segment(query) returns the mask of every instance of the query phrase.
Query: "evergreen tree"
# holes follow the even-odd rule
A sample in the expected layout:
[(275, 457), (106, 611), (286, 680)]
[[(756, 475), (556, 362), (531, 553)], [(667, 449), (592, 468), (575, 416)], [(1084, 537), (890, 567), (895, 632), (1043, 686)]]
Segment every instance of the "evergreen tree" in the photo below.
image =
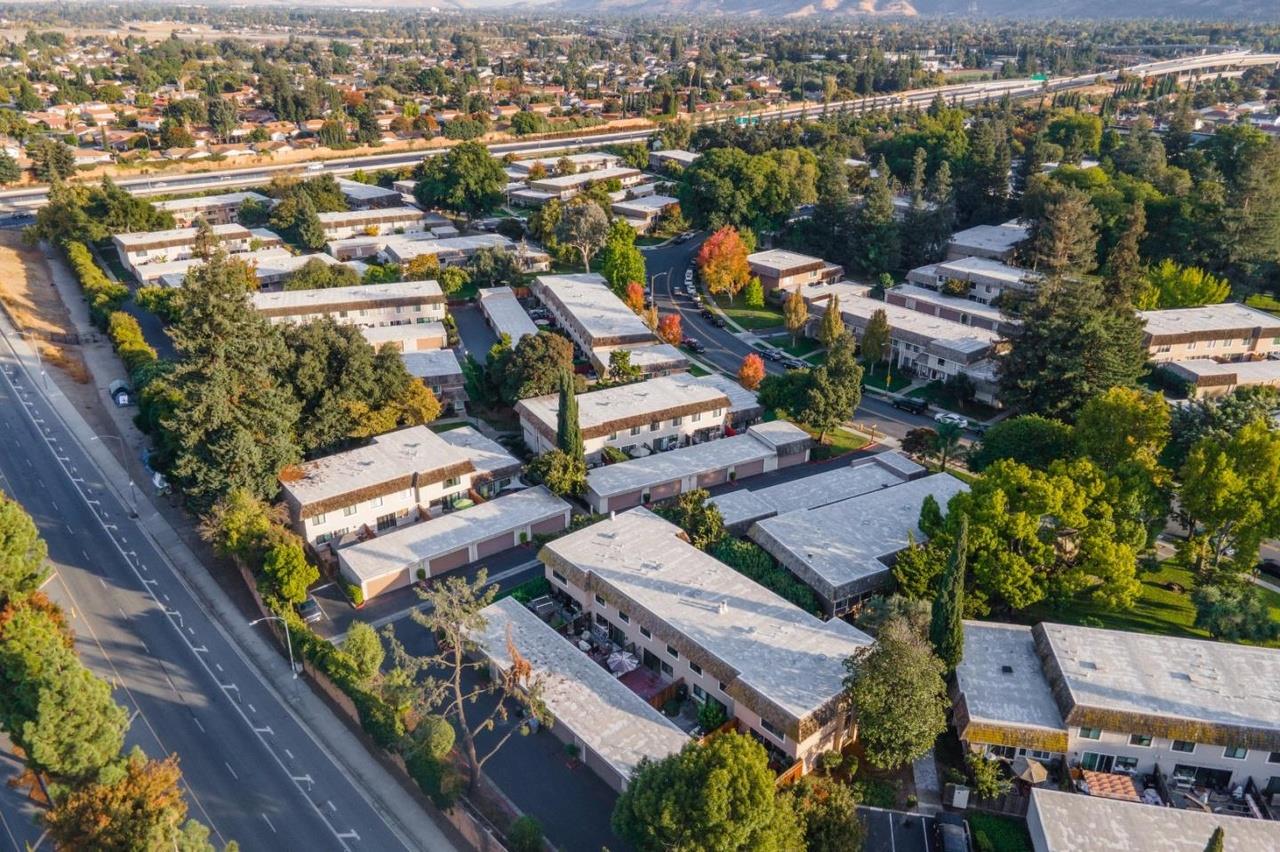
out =
[(1216, 826), (1205, 848), (1205, 852), (1224, 852), (1225, 848), (1225, 834), (1222, 826)]
[(1105, 278), (1108, 300), (1117, 306), (1132, 305), (1142, 288), (1144, 281), (1144, 266), (1140, 253), (1140, 242), (1146, 231), (1145, 205), (1137, 200), (1130, 209), (1125, 228), (1116, 244), (1108, 255)]
[(584, 459), (584, 444), (579, 421), (578, 405), (574, 391), (572, 375), (567, 371), (562, 371), (559, 390), (559, 404), (557, 414), (557, 447), (572, 459)]
[(838, 295), (832, 295), (827, 307), (822, 316), (820, 321), (818, 337), (824, 346), (830, 347), (845, 334), (845, 327), (839, 307)]
[(1097, 266), (1098, 215), (1086, 193), (1076, 189), (1068, 187), (1053, 191), (1045, 201), (1042, 214), (1033, 221), (1028, 242), (1032, 268), (1049, 275), (1090, 272)]
[(31, 517), (19, 503), (0, 492), (0, 605), (14, 598), (24, 596), (38, 589), (47, 574), (46, 560), (47, 548)]
[(962, 660), (964, 639), (962, 623), (967, 541), (967, 520), (962, 516), (952, 547), (951, 553), (943, 573), (940, 587), (933, 603), (929, 635), (935, 652), (945, 665), (948, 673), (954, 671)]
[(323, 249), (327, 241), (323, 226), (314, 205), (307, 196), (303, 195), (299, 200), (299, 207), (297, 217), (294, 223), (294, 231), (295, 239), (305, 248), (313, 250)]
[(21, 178), (21, 171), (15, 159), (6, 152), (0, 151), (0, 185), (7, 185), (15, 183)]
[(877, 167), (877, 176), (872, 182), (862, 206), (855, 215), (853, 228), (858, 254), (855, 262), (868, 277), (891, 272), (898, 267), (901, 257), (901, 247), (899, 227), (894, 214), (893, 194), (890, 171), (882, 156)]
[(891, 329), (885, 309), (877, 309), (869, 319), (860, 342), (864, 362), (871, 368), (873, 375), (875, 366), (884, 359), (889, 350)]

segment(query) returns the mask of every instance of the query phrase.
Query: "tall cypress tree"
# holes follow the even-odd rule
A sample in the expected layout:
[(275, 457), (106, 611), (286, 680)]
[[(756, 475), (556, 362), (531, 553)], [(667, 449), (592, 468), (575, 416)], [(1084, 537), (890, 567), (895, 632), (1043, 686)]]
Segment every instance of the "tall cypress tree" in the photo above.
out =
[(578, 406), (574, 392), (572, 373), (566, 370), (561, 373), (559, 402), (557, 420), (557, 446), (572, 459), (582, 459), (585, 455), (583, 438), (580, 430)]
[(1224, 852), (1225, 846), (1225, 833), (1223, 827), (1217, 825), (1207, 844), (1205, 852)]
[(967, 534), (967, 517), (961, 516), (960, 526), (941, 580), (940, 587), (933, 603), (930, 630), (930, 640), (938, 656), (946, 666), (948, 673), (955, 670), (963, 656), (963, 633), (962, 624), (964, 581), (966, 566)]

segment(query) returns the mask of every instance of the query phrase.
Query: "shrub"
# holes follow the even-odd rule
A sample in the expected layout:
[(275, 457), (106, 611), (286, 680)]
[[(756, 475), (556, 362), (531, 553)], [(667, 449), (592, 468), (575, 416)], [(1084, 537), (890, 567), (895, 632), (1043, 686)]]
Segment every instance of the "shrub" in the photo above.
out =
[(849, 778), (853, 778), (857, 773), (860, 767), (860, 761), (856, 754), (850, 753), (845, 756), (844, 761), (844, 769), (846, 774)]
[(669, 717), (676, 717), (680, 712), (682, 702), (677, 698), (674, 697), (667, 700), (663, 706), (663, 713)]
[(68, 261), (89, 303), (91, 317), (99, 327), (105, 326), (109, 315), (120, 308), (129, 296), (128, 288), (122, 284), (110, 280), (95, 262), (89, 249), (85, 244), (77, 241), (67, 241), (62, 245)]
[(823, 771), (827, 774), (830, 775), (838, 771), (844, 762), (843, 757), (840, 752), (833, 750), (822, 753), (819, 758), (819, 762)]
[(462, 778), (455, 768), (449, 763), (437, 760), (423, 752), (418, 752), (406, 761), (406, 768), (415, 782), (437, 807), (447, 810), (453, 807), (462, 789)]
[(113, 346), (131, 375), (140, 368), (156, 360), (158, 356), (156, 350), (147, 343), (136, 319), (128, 313), (116, 310), (110, 313), (108, 320), (108, 335), (112, 342)]
[(364, 595), (360, 586), (353, 584), (345, 584), (344, 591), (353, 604), (358, 607), (363, 605), (364, 601)]
[(698, 723), (704, 732), (710, 732), (717, 729), (727, 721), (726, 711), (723, 705), (713, 699), (702, 702), (698, 715)]
[(433, 714), (425, 716), (414, 730), (412, 736), (416, 748), (427, 753), (432, 759), (441, 760), (446, 758), (453, 748), (456, 740), (456, 733), (451, 723), (443, 716)]
[(510, 829), (507, 833), (508, 848), (514, 852), (540, 852), (543, 847), (543, 831), (539, 821), (528, 815), (523, 815), (514, 821)]
[(1011, 782), (1004, 774), (1001, 762), (971, 751), (965, 758), (973, 781), (975, 791), (979, 797), (987, 799), (998, 798), (1009, 790)]
[(571, 759), (577, 760), (580, 753), (580, 749), (578, 745), (571, 742), (564, 743), (564, 753)]
[(739, 573), (764, 586), (800, 608), (813, 613), (821, 613), (819, 602), (812, 590), (783, 568), (777, 566), (772, 557), (754, 542), (725, 536), (711, 550), (712, 555)]

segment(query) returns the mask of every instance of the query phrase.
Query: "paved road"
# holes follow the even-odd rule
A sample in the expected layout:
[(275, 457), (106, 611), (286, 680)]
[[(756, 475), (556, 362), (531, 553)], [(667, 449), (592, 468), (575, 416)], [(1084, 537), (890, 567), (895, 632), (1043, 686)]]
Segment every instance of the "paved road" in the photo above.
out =
[(181, 759), (192, 815), (209, 824), (219, 844), (234, 839), (246, 850), (273, 848), (356, 849), (452, 848), (444, 836), (411, 838), (391, 826), (364, 797), (349, 773), (292, 713), (298, 695), (278, 694), (258, 674), (128, 512), (82, 444), (6, 349), (0, 357), (0, 485), (28, 509), (46, 540), (56, 572), (44, 589), (68, 611), (85, 663), (116, 686), (115, 697), (133, 716), (128, 741), (156, 757), (177, 751)]

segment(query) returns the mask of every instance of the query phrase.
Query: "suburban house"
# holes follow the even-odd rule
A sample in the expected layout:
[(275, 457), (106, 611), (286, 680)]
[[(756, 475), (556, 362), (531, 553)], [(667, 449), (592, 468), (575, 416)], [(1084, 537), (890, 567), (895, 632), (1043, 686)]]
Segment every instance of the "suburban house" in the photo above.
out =
[[(199, 228), (189, 227), (157, 231), (116, 234), (112, 238), (121, 264), (141, 279), (140, 267), (149, 264), (185, 260), (194, 256)], [(265, 229), (250, 229), (235, 223), (211, 226), (212, 237), (222, 248), (230, 253), (246, 252), (262, 248), (269, 248), (283, 244), (277, 235)]]
[(805, 288), (802, 292), (812, 317), (808, 332), (813, 335), (819, 327), (819, 321), (833, 297), (837, 297), (845, 327), (860, 340), (872, 316), (883, 309), (890, 326), (890, 352), (888, 358), (896, 371), (909, 370), (920, 378), (931, 381), (945, 381), (959, 375), (967, 376), (974, 386), (976, 399), (990, 405), (999, 405), (995, 358), (999, 352), (1000, 335), (995, 332), (870, 298), (862, 285), (844, 282), (834, 285)]
[[(1045, 623), (1031, 627), (966, 620), (964, 658), (957, 671), (953, 700), (955, 728), (967, 748), (1004, 759), (1026, 756), (1079, 773), (1084, 787), (1116, 796), (1121, 787), (1148, 800), (1175, 805), (1187, 794), (1211, 798), (1214, 809), (1247, 814), (1280, 802), (1280, 649)], [(1151, 776), (1156, 797), (1129, 779)]]
[(425, 227), (426, 216), (421, 210), (411, 207), (400, 206), (365, 210), (317, 213), (327, 239), (332, 240), (360, 236), (371, 236), (401, 232), (422, 231)]
[(468, 397), (465, 388), (465, 378), (461, 364), (452, 348), (430, 349), (402, 350), (401, 359), (408, 372), (426, 385), (441, 403), (444, 413), (448, 415), (463, 414)]
[(443, 324), (439, 322), (420, 323), (360, 328), (361, 334), (377, 351), (389, 344), (402, 353), (445, 349), (447, 345), (447, 332)]
[(1272, 359), (1257, 361), (1237, 361), (1225, 363), (1205, 358), (1166, 363), (1164, 368), (1166, 372), (1186, 383), (1190, 395), (1194, 397), (1214, 397), (1224, 395), (1242, 387), (1262, 385), (1280, 388), (1280, 360)]
[(336, 182), (350, 208), (354, 210), (381, 209), (403, 207), (404, 203), (402, 195), (398, 190), (364, 183), (339, 177)]
[(1150, 359), (1158, 364), (1208, 358), (1225, 361), (1262, 359), (1280, 351), (1280, 317), (1239, 303), (1229, 302), (1189, 308), (1141, 311), (1138, 316), (1145, 322), (1144, 339)]
[(1094, 796), (1085, 796), (1037, 787), (1033, 789), (1026, 819), (1034, 852), (1098, 852), (1102, 850), (1159, 850), (1163, 852), (1205, 852), (1217, 828), (1223, 829), (1224, 852), (1257, 852), (1280, 849), (1280, 823), (1202, 811), (1153, 807), (1139, 803)]
[(355, 543), (336, 552), (340, 572), (344, 580), (359, 587), (366, 600), (383, 593), (405, 587), (420, 579), (433, 577), (532, 541), (535, 535), (555, 533), (566, 529), (570, 523), (571, 506), (541, 485), (531, 488), (502, 494), (490, 500), (451, 512), (423, 523), (389, 531), (378, 537)]
[(481, 312), (498, 338), (507, 335), (512, 346), (516, 345), (523, 337), (537, 334), (538, 328), (520, 303), (512, 288), (504, 287), (483, 288), (478, 291), (478, 301)]
[(1034, 293), (1041, 278), (1038, 274), (1012, 266), (998, 260), (980, 257), (965, 257), (915, 268), (909, 271), (906, 277), (909, 284), (983, 305), (995, 305), (1003, 293), (1011, 291), (1020, 296)]
[(446, 314), (446, 300), (438, 282), (431, 280), (320, 289), (253, 293), (251, 297), (254, 307), (273, 324), (284, 322), (302, 323), (328, 315), (339, 323), (366, 326), (378, 326), (436, 322), (442, 322)]
[[(917, 524), (923, 502), (931, 496), (941, 507), (969, 486), (948, 474), (942, 473), (908, 480), (830, 502), (784, 511), (752, 522), (747, 535), (814, 592), (827, 615), (841, 616), (890, 583), (893, 558), (912, 543), (927, 539)], [(865, 486), (893, 475), (892, 463), (877, 471), (878, 464), (846, 467), (844, 481), (834, 481), (834, 494), (847, 487), (861, 474)], [(799, 481), (812, 487), (809, 504), (821, 499), (821, 484), (814, 476)], [(752, 494), (756, 500), (771, 501), (770, 488)]]
[(588, 472), (586, 501), (594, 513), (604, 514), (675, 496), (686, 491), (714, 486), (785, 468), (808, 461), (812, 440), (805, 431), (786, 421), (773, 421), (752, 426), (738, 435), (595, 468)]
[(946, 257), (948, 261), (971, 257), (975, 257), (1007, 262), (1013, 259), (1019, 245), (1030, 237), (1030, 227), (1021, 223), (1016, 219), (997, 225), (980, 225), (959, 231), (953, 234), (948, 244)]
[(316, 547), (331, 542), (337, 548), (365, 535), (377, 533), (439, 515), (462, 501), (492, 496), (517, 480), (522, 463), (498, 444), (467, 426), (437, 434), (425, 426), (416, 426), (377, 436), (369, 444), (309, 461), (287, 470), (280, 478), (284, 501), (289, 511), (291, 525), (308, 543)]
[(485, 626), (472, 636), (480, 653), (488, 662), (496, 682), (513, 668), (513, 650), (529, 667), (528, 681), (538, 682), (541, 702), (555, 722), (547, 730), (559, 739), (578, 748), (579, 758), (617, 792), (623, 791), (642, 760), (658, 761), (678, 751), (691, 740), (688, 735), (606, 669), (563, 637), (513, 597), (503, 597), (480, 611)]
[(657, 689), (683, 681), (695, 702), (718, 702), (737, 728), (763, 743), (776, 768), (809, 770), (821, 753), (844, 746), (854, 734), (854, 721), (843, 694), (844, 660), (872, 640), (842, 620), (821, 621), (688, 543), (682, 530), (644, 508), (636, 508), (548, 542), (538, 554), (554, 591), (573, 600), (614, 647), (631, 652), (654, 677)]
[[(643, 455), (721, 438), (731, 402), (721, 391), (693, 381), (685, 373), (587, 392), (576, 396), (581, 431), (588, 460), (596, 460), (607, 445), (632, 455)], [(535, 454), (555, 449), (559, 395), (552, 394), (521, 400), (516, 406), (525, 443)]]
[(780, 249), (752, 253), (747, 257), (751, 274), (759, 278), (766, 295), (777, 292), (784, 295), (808, 285), (825, 284), (839, 280), (843, 273), (842, 266), (828, 263), (820, 258)]
[(191, 227), (197, 219), (202, 219), (210, 225), (235, 224), (240, 206), (247, 201), (254, 201), (267, 207), (274, 206), (275, 200), (257, 192), (245, 191), (152, 202), (155, 209), (171, 213), (178, 227)]

